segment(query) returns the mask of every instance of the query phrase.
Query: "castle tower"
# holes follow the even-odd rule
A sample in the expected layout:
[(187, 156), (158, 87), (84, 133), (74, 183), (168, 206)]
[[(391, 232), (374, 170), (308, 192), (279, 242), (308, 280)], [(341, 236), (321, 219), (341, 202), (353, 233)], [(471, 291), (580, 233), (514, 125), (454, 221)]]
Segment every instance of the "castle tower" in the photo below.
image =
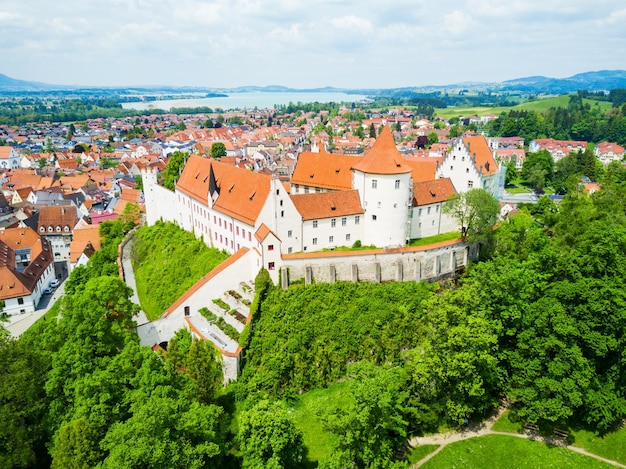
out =
[(409, 213), (412, 202), (411, 198), (412, 188), (411, 168), (404, 162), (404, 158), (396, 148), (394, 138), (389, 127), (385, 126), (372, 148), (359, 162), (352, 167), (353, 175), (353, 188), (359, 191), (362, 206), (365, 210), (364, 219), (364, 234), (362, 242), (365, 246), (371, 244), (381, 247), (400, 246), (406, 243), (409, 224)]
[(176, 215), (178, 212), (176, 202), (176, 197), (175, 193), (163, 187), (158, 184), (158, 169), (154, 168), (141, 169), (141, 174), (143, 185), (143, 189), (146, 213), (146, 221), (148, 225), (152, 225), (160, 219), (167, 221), (176, 221)]

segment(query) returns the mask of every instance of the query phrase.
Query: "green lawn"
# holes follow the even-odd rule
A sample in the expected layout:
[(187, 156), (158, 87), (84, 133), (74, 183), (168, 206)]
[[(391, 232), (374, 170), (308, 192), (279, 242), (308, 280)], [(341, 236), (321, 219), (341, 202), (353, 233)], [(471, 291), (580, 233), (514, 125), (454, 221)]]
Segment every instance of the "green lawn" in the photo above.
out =
[(523, 429), (523, 424), (518, 421), (512, 420), (512, 415), (510, 410), (506, 410), (503, 414), (494, 424), (492, 428), (494, 431), (514, 433), (522, 433)]
[(472, 469), (539, 469), (543, 468), (574, 469), (586, 468), (590, 469), (613, 468), (614, 466), (604, 463), (561, 447), (551, 447), (542, 443), (511, 436), (487, 435), (482, 437), (474, 438), (450, 444), (421, 467), (428, 469), (451, 469), (455, 468)]
[(302, 431), (304, 438), (304, 442), (307, 449), (307, 467), (316, 467), (316, 463), (328, 455), (331, 451), (336, 441), (335, 436), (325, 430), (321, 421), (316, 414), (317, 409), (321, 409), (327, 406), (347, 406), (350, 400), (347, 383), (337, 383), (325, 389), (319, 389), (310, 391), (301, 395), (297, 402), (293, 406), (293, 415), (297, 428)]
[(56, 318), (60, 312), (60, 309), (62, 298), (59, 298), (39, 320), (52, 320)]
[(460, 232), (448, 232), (450, 233), (445, 233), (438, 235), (427, 237), (411, 240), (408, 246), (423, 246), (437, 243), (450, 240), (462, 238)]
[(505, 188), (505, 192), (509, 193), (509, 194), (528, 193), (533, 192), (523, 187), (512, 187), (510, 188)]
[(626, 427), (614, 432), (610, 433), (604, 436), (600, 436), (596, 433), (585, 430), (578, 430), (570, 432), (573, 438), (572, 445), (586, 449), (590, 453), (596, 454), (605, 458), (617, 461), (626, 465)]
[(440, 445), (424, 445), (418, 446), (410, 451), (407, 455), (407, 459), (409, 464), (413, 465), (421, 460), (429, 454), (435, 451)]
[[(594, 432), (587, 430), (572, 430), (568, 428), (571, 433), (570, 439), (572, 445), (583, 448), (589, 452), (621, 463), (626, 465), (626, 426), (614, 432), (601, 436)], [(516, 421), (510, 411), (507, 409), (494, 425), (492, 430), (496, 431), (514, 433), (523, 433), (523, 426), (522, 422)]]

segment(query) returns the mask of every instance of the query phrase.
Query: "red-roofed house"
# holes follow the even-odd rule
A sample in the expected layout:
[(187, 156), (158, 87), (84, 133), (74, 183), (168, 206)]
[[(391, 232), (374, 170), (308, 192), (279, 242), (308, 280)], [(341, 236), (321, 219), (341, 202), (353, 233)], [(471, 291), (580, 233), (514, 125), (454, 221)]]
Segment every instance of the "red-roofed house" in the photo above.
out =
[(625, 150), (622, 146), (615, 143), (605, 142), (600, 142), (595, 148), (594, 152), (596, 156), (605, 166), (614, 161), (622, 161), (624, 156)]
[(29, 228), (15, 228), (11, 229), (0, 229), (0, 299), (5, 303), (4, 312), (10, 315), (27, 313), (35, 310), (44, 290), (54, 278), (54, 259), (51, 247), (47, 240)]

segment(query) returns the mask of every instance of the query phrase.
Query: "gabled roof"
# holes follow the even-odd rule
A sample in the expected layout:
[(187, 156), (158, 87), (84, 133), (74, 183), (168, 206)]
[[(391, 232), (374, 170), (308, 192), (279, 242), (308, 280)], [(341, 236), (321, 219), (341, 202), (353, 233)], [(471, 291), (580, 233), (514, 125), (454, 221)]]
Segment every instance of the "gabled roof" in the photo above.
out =
[(447, 200), (456, 193), (454, 187), (450, 178), (442, 178), (434, 180), (415, 183), (413, 185), (413, 202), (414, 206), (419, 206), (443, 202)]
[(99, 250), (101, 246), (101, 238), (99, 232), (99, 225), (91, 225), (87, 227), (74, 230), (73, 235), (73, 239), (70, 245), (70, 262), (76, 263), (83, 253)]
[(411, 172), (411, 168), (406, 164), (402, 155), (397, 149), (393, 136), (389, 127), (385, 126), (378, 137), (371, 149), (362, 157), (358, 163), (353, 166), (353, 169), (364, 173), (385, 175), (386, 174), (401, 174)]
[(74, 205), (69, 206), (39, 206), (39, 218), (38, 222), (39, 228), (44, 227), (46, 233), (48, 232), (47, 228), (51, 226), (55, 231), (57, 226), (59, 226), (63, 229), (67, 226), (71, 232), (76, 225), (78, 221), (77, 211)]
[(140, 190), (128, 188), (126, 187), (122, 187), (121, 200), (124, 200), (129, 202), (138, 203), (140, 202), (142, 192)]
[(350, 190), (348, 191), (333, 191), (322, 193), (299, 194), (290, 196), (296, 208), (304, 220), (308, 220), (337, 217), (365, 213), (360, 202), (359, 194), (357, 190)]
[[(0, 300), (30, 295), (41, 276), (53, 261), (53, 253), (47, 240), (38, 236), (36, 232), (29, 228), (0, 229)], [(30, 249), (30, 263), (21, 273), (16, 269), (16, 256), (15, 251), (19, 249)]]
[(491, 150), (485, 137), (481, 135), (479, 136), (464, 137), (463, 140), (470, 153), (474, 157), (476, 169), (477, 168), (482, 171), (482, 176), (490, 176), (496, 174), (498, 167), (497, 163), (493, 157), (492, 150)]
[(419, 157), (417, 158), (405, 157), (405, 164), (411, 168), (411, 177), (414, 182), (418, 182), (429, 181), (435, 179), (436, 175), (437, 164), (441, 161), (441, 158), (427, 157)]
[(255, 233), (255, 238), (256, 238), (258, 242), (262, 242), (269, 234), (272, 234), (275, 238), (279, 240), (279, 239), (273, 231), (264, 223), (263, 222)]
[(304, 152), (300, 154), (292, 176), (291, 183), (300, 185), (317, 187), (334, 190), (348, 190), (352, 189), (352, 175), (351, 168), (360, 162), (362, 158), (360, 157), (335, 154), (330, 154), (324, 151), (318, 153)]
[(249, 171), (195, 155), (191, 155), (188, 160), (175, 189), (208, 206), (208, 199), (211, 167), (212, 167), (219, 194), (212, 207), (224, 214), (250, 225), (254, 225), (269, 194), (270, 188), (270, 177), (266, 175)]

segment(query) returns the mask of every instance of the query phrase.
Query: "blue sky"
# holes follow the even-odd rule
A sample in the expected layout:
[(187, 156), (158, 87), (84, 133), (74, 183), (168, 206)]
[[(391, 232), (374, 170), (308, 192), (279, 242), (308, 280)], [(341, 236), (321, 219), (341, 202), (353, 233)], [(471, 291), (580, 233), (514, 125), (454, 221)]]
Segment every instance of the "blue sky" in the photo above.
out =
[(440, 85), (469, 81), (498, 81), (533, 75), (564, 77), (586, 71), (606, 69), (626, 69), (626, 3), (621, 0), (597, 0), (592, 2), (577, 0), (453, 0), (436, 2), (424, 0), (365, 1), (345, 0), (61, 0), (1, 0), (0, 5), (0, 72), (15, 78), (58, 84), (102, 86), (161, 85), (223, 87), (276, 84), (299, 88), (330, 86), (350, 88)]

